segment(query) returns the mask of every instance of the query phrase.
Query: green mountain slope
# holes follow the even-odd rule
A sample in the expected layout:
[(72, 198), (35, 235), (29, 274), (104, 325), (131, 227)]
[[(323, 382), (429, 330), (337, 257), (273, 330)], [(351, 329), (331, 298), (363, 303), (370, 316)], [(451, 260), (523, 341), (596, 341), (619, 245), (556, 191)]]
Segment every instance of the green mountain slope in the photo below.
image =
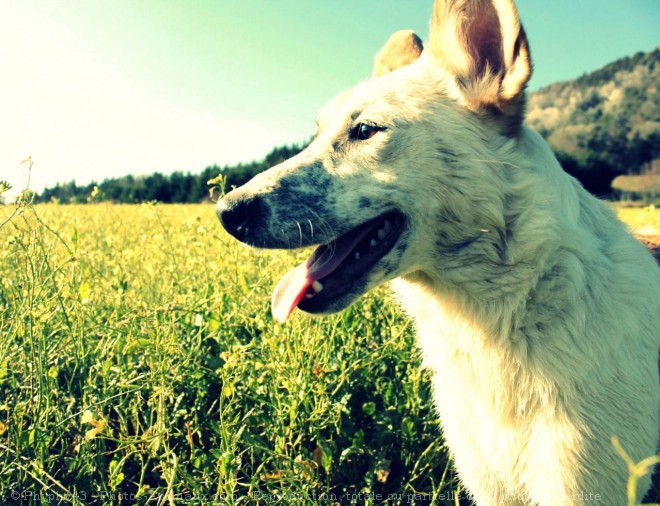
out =
[(547, 139), (567, 171), (577, 176), (587, 188), (599, 194), (606, 194), (614, 177), (623, 174), (639, 174), (650, 170), (654, 160), (660, 159), (660, 47), (648, 53), (639, 53), (616, 61), (598, 70), (571, 81), (555, 83), (530, 94), (528, 100), (527, 122)]

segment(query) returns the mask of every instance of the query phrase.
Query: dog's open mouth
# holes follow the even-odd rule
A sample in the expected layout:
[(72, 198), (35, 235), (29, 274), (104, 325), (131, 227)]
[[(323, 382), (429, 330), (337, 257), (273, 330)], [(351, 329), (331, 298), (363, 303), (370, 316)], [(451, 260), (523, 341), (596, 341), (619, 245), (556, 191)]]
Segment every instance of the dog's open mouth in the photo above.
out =
[(287, 273), (279, 282), (275, 288), (272, 299), (272, 313), (279, 323), (285, 322), (296, 307), (311, 313), (323, 312), (331, 303), (351, 290), (354, 284), (360, 281), (374, 266), (381, 259), (392, 249), (403, 232), (405, 219), (400, 212), (389, 212), (358, 226), (327, 244), (319, 246), (307, 260)]

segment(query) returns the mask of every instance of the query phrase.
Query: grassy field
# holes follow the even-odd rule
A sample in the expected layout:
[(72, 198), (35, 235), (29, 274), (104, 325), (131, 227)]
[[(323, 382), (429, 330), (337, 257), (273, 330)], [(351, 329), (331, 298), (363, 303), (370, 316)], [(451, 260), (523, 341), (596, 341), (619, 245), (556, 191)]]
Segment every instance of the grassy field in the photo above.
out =
[(340, 316), (314, 320), (298, 314), (287, 325), (274, 324), (269, 311), (270, 292), (279, 276), (301, 259), (290, 253), (254, 251), (238, 244), (222, 231), (210, 205), (186, 206), (98, 206), (39, 206), (26, 208), (0, 230), (0, 476), (1, 503), (15, 497), (27, 504), (180, 504), (379, 504), (390, 495), (409, 505), (408, 495), (432, 494), (438, 497), (453, 490), (446, 454), (430, 404), (429, 384), (419, 362), (410, 326), (398, 314), (385, 291), (374, 293)]
[[(399, 314), (385, 289), (376, 291), (339, 316), (315, 319), (296, 314), (287, 325), (274, 324), (269, 311), (270, 291), (281, 275), (303, 258), (304, 254), (256, 251), (237, 244), (222, 231), (210, 205), (152, 205), (120, 206), (100, 204), (83, 206), (26, 206), (0, 230), (0, 504), (453, 504), (456, 487), (431, 401), (428, 377), (420, 365), (410, 324)], [(652, 224), (660, 230), (660, 211), (642, 208), (623, 217), (635, 225)], [(0, 225), (12, 210), (0, 207)]]

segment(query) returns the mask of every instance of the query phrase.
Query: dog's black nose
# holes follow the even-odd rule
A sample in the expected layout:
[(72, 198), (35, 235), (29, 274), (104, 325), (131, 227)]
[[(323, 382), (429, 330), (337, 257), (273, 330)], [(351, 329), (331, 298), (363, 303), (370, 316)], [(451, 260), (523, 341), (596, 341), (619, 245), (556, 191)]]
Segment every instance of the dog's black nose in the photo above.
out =
[(260, 198), (256, 197), (245, 199), (234, 199), (228, 196), (218, 202), (216, 212), (224, 228), (233, 236), (241, 241), (247, 241), (251, 230), (254, 226), (261, 218), (263, 208), (263, 204)]

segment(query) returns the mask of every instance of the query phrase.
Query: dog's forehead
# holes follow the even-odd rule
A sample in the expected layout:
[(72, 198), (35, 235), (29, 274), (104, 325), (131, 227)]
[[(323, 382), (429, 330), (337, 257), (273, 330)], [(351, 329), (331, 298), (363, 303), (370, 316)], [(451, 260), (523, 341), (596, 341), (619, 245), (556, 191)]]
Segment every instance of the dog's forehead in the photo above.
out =
[(340, 93), (323, 106), (318, 117), (319, 123), (326, 124), (341, 118), (349, 121), (353, 120), (365, 109), (379, 102), (385, 102), (390, 87), (383, 83), (381, 78), (373, 78), (357, 84), (357, 85)]
[(338, 116), (338, 112), (346, 109), (348, 102), (353, 91), (353, 87), (340, 93), (325, 104), (320, 110), (318, 114), (318, 122), (320, 126), (329, 123), (331, 118)]
[[(379, 109), (385, 109), (389, 102), (387, 97), (388, 92), (381, 84), (373, 82), (381, 78), (376, 78), (361, 83), (352, 88), (341, 93), (329, 101), (321, 110), (318, 117), (319, 128), (330, 128), (352, 123), (367, 110)], [(375, 117), (370, 119), (375, 122)]]
[(427, 103), (436, 101), (446, 96), (446, 81), (440, 68), (421, 57), (419, 61), (385, 75), (368, 79), (337, 95), (321, 108), (318, 117), (319, 129), (342, 127), (359, 119), (384, 124), (392, 123), (397, 117), (404, 113), (414, 116), (414, 110), (424, 108)]
[(361, 98), (360, 90), (361, 84), (355, 87), (344, 91), (332, 99), (321, 108), (317, 117), (317, 122), (320, 133), (324, 132), (327, 133), (337, 130), (344, 129), (356, 119), (366, 104)]

